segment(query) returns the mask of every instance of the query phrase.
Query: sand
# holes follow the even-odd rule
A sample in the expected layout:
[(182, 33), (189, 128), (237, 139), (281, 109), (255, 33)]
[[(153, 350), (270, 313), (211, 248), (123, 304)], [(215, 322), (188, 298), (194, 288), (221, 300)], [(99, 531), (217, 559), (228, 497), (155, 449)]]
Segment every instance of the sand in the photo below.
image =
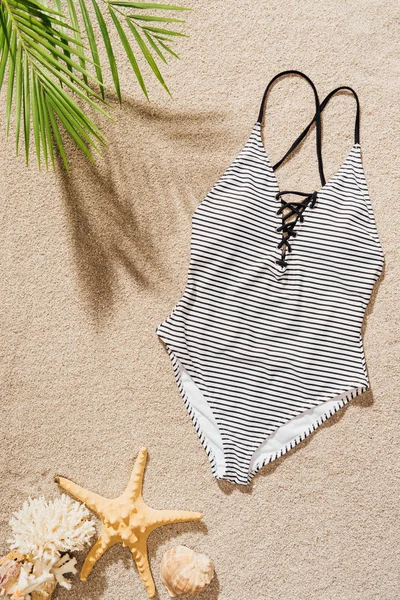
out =
[[(160, 600), (169, 598), (158, 577), (161, 558), (167, 548), (182, 543), (213, 558), (217, 576), (201, 600), (394, 600), (398, 599), (399, 389), (398, 283), (399, 279), (399, 26), (395, 3), (376, 0), (320, 2), (199, 0), (186, 2), (196, 10), (187, 16), (190, 39), (177, 42), (182, 58), (163, 69), (174, 99), (170, 99), (145, 68), (151, 103), (145, 101), (121, 51), (119, 55), (124, 103), (120, 109), (111, 96), (116, 124), (99, 119), (110, 143), (93, 166), (70, 145), (71, 173), (38, 171), (34, 161), (26, 169), (23, 156), (15, 157), (13, 141), (1, 141), (1, 196), (2, 368), (0, 502), (0, 553), (8, 551), (9, 517), (29, 495), (53, 497), (59, 493), (52, 477), (58, 473), (106, 496), (118, 495), (125, 487), (137, 450), (147, 445), (150, 457), (145, 480), (145, 499), (154, 507), (203, 511), (204, 523), (168, 526), (149, 537), (149, 552)], [(386, 263), (369, 305), (362, 330), (371, 390), (356, 399), (293, 451), (263, 470), (247, 488), (216, 481), (178, 391), (167, 354), (154, 329), (171, 311), (187, 283), (192, 212), (245, 143), (256, 120), (264, 87), (275, 74), (284, 69), (300, 69), (313, 79), (322, 98), (337, 85), (351, 85), (359, 94), (361, 105), (361, 144), (366, 175)], [(288, 78), (274, 86), (269, 99), (263, 139), (273, 161), (280, 159), (313, 114), (313, 94), (303, 80)], [(147, 598), (128, 551), (118, 545), (102, 558), (85, 584), (75, 578), (72, 591), (58, 590), (55, 600), (138, 600)], [(342, 94), (324, 112), (323, 152), (327, 178), (335, 173), (353, 143), (355, 104), (350, 95)], [(310, 135), (297, 153), (276, 173), (283, 189), (319, 189), (314, 135)]]

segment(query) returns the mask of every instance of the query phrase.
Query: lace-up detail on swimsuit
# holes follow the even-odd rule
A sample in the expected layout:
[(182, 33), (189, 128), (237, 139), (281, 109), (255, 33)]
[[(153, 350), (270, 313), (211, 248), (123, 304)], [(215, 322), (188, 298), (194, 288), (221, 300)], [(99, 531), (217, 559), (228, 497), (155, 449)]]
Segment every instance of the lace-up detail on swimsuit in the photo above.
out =
[[(292, 252), (292, 247), (289, 241), (290, 237), (295, 238), (297, 234), (295, 228), (298, 221), (303, 222), (304, 218), (303, 214), (308, 204), (312, 208), (314, 208), (317, 200), (317, 192), (315, 191), (310, 194), (294, 191), (285, 191), (276, 193), (276, 199), (281, 201), (281, 205), (276, 214), (282, 214), (282, 225), (275, 230), (282, 233), (281, 241), (278, 243), (277, 248), (283, 250), (281, 258), (276, 259), (276, 263), (285, 268), (288, 264), (285, 260), (286, 252)], [(284, 200), (283, 196), (288, 194), (303, 196), (304, 200), (295, 202)]]

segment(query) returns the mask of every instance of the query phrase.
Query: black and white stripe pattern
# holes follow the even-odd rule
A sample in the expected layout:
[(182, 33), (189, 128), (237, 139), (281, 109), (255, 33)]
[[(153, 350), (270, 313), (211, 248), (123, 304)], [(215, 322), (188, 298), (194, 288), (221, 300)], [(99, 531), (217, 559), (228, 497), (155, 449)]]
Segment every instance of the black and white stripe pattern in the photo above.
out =
[(296, 237), (291, 239), (292, 252), (286, 255), (287, 266), (278, 265), (281, 218), (277, 215), (279, 186), (261, 139), (261, 123), (257, 121), (245, 146), (197, 208), (193, 217), (190, 267), (185, 291), (172, 313), (156, 330), (168, 348), (180, 391), (210, 460), (214, 477), (245, 485), (263, 465), (281, 456), (302, 440), (351, 399), (369, 387), (361, 334), (362, 321), (374, 284), (382, 271), (384, 259), (362, 166), (360, 144), (354, 144), (340, 169), (318, 192), (315, 208), (306, 207), (303, 221), (296, 224)]

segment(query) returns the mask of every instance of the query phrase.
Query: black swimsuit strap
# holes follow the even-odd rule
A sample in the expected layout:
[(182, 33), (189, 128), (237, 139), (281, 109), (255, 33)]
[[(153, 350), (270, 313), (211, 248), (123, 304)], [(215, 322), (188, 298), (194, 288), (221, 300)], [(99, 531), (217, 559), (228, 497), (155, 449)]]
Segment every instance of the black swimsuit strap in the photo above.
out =
[(345, 86), (341, 86), (330, 92), (320, 105), (320, 110), (316, 113), (311, 121), (308, 125), (295, 141), (283, 157), (272, 167), (275, 171), (286, 159), (302, 141), (305, 138), (313, 124), (320, 116), (322, 112), (334, 95), (341, 91), (346, 90), (352, 93), (356, 101), (356, 113), (354, 137), (354, 144), (360, 144), (360, 102), (357, 94), (351, 87)]
[[(258, 117), (257, 122), (262, 123), (264, 112), (264, 106), (267, 95), (273, 83), (279, 78), (288, 75), (297, 75), (305, 79), (309, 83), (313, 90), (315, 99), (316, 109), (315, 115), (308, 128), (310, 128), (313, 122), (316, 121), (316, 142), (318, 162), (319, 172), (322, 186), (324, 186), (326, 182), (323, 169), (322, 148), (321, 114), (321, 108), (317, 91), (315, 85), (308, 76), (297, 70), (288, 70), (280, 73), (273, 77), (267, 86), (264, 92)], [(293, 147), (289, 150), (289, 154), (292, 151)], [(283, 157), (287, 157), (288, 153)], [(284, 161), (280, 161), (278, 165)], [(272, 168), (276, 169), (276, 166)]]

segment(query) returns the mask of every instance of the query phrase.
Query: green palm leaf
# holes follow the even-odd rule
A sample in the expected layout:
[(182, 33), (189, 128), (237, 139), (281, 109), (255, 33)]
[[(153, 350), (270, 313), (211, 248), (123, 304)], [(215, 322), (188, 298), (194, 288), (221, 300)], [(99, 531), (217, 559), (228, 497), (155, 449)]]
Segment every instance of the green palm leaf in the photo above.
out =
[[(76, 51), (79, 57), (79, 62), (83, 70), (86, 70), (85, 54), (82, 48), (82, 43), (79, 25), (78, 19), (74, 3), (74, 0), (66, 0), (72, 25), (74, 29), (74, 35), (76, 43)], [(84, 72), (83, 77), (84, 81), (87, 85), (88, 81), (87, 76)]]
[(9, 46), (11, 34), (11, 22), (3, 12), (4, 11), (0, 10), (0, 17), (2, 25), (2, 44), (1, 48), (2, 52), (0, 63), (0, 90), (1, 90), (4, 80), (5, 73), (9, 55)]
[(28, 165), (29, 159), (30, 133), (30, 112), (31, 108), (30, 99), (29, 72), (29, 67), (27, 54), (25, 54), (23, 58), (23, 86), (22, 90), (23, 100), (23, 110), (24, 130), (25, 150), (26, 162)]
[(167, 61), (163, 54), (161, 50), (157, 45), (153, 38), (145, 31), (144, 33), (147, 40), (149, 44), (158, 55), (164, 63), (167, 63)]
[(156, 22), (177, 23), (183, 23), (186, 21), (180, 19), (164, 17), (156, 16), (143, 15), (133, 14), (128, 14), (127, 17), (138, 20), (150, 22)]
[(147, 31), (155, 33), (169, 36), (188, 37), (187, 35), (182, 33), (170, 30), (162, 29), (164, 28), (159, 28), (148, 26), (144, 26), (143, 29)]
[(37, 100), (37, 94), (36, 75), (34, 70), (31, 70), (30, 75), (30, 95), (32, 108), (32, 112), (33, 134), (35, 145), (39, 169), (41, 165), (41, 154), (40, 133), (39, 114)]
[(8, 84), (7, 90), (6, 109), (6, 134), (8, 137), (13, 96), (14, 88), (15, 64), (16, 60), (17, 42), (17, 38), (15, 32), (13, 30), (9, 47), (9, 61)]
[(16, 59), (16, 70), (15, 74), (16, 82), (16, 104), (15, 109), (16, 123), (15, 127), (16, 133), (16, 150), (18, 155), (19, 145), (20, 130), (21, 120), (22, 98), (23, 67), (22, 54), (22, 45), (19, 43), (18, 47)]
[[(45, 12), (46, 7), (32, 0), (26, 2), (24, 15), (21, 3), (14, 0), (3, 0), (0, 9), (0, 48), (1, 52), (0, 67), (0, 90), (3, 84), (7, 67), (6, 130), (8, 134), (13, 105), (15, 110), (16, 140), (18, 152), (22, 113), (26, 158), (28, 162), (31, 124), (39, 169), (42, 161), (47, 169), (50, 163), (54, 165), (54, 148), (57, 147), (65, 160), (60, 143), (59, 125), (91, 159), (93, 150), (98, 150), (98, 142), (104, 145), (105, 141), (94, 123), (72, 98), (71, 93), (76, 94), (85, 104), (107, 116), (106, 112), (96, 100), (102, 99), (89, 85), (89, 80), (98, 85), (102, 84), (85, 68), (90, 59), (82, 61), (83, 46), (79, 38), (73, 45), (61, 30), (56, 29), (49, 15), (58, 15), (60, 21), (68, 29), (68, 23), (64, 22), (60, 13), (51, 9)], [(40, 10), (44, 12), (39, 19)]]
[(62, 139), (56, 119), (52, 107), (51, 102), (48, 102), (48, 113), (51, 125), (51, 128), (53, 135), (54, 140), (60, 154), (65, 167), (68, 171), (68, 163), (63, 144)]
[(95, 67), (97, 79), (99, 79), (101, 94), (104, 101), (104, 90), (102, 70), (101, 70), (99, 53), (90, 16), (85, 3), (84, 0), (79, 0), (79, 4), (81, 11), (88, 39), (93, 60)]
[(116, 6), (125, 7), (135, 9), (143, 9), (162, 10), (181, 11), (188, 10), (192, 9), (184, 7), (173, 5), (167, 5), (158, 3), (138, 2), (134, 2), (114, 0), (109, 0), (109, 4)]
[[(192, 9), (175, 5), (144, 2), (126, 2), (122, 0), (105, 0), (109, 13), (117, 31), (120, 40), (136, 77), (144, 94), (148, 98), (147, 90), (139, 64), (124, 29), (124, 24), (128, 26), (143, 56), (160, 83), (169, 94), (169, 90), (151, 52), (152, 49), (163, 62), (167, 62), (162, 50), (162, 46), (157, 37), (161, 34), (165, 34), (164, 40), (171, 42), (170, 37), (189, 37), (182, 33), (175, 31), (143, 25), (139, 22), (149, 23), (153, 22), (168, 23), (184, 23), (184, 20), (160, 16), (124, 13), (121, 9), (150, 10), (185, 11)], [(115, 88), (119, 100), (121, 103), (121, 91), (115, 59), (108, 31), (102, 14), (99, 8), (97, 0), (92, 1), (106, 48)], [(169, 48), (163, 48), (175, 57), (180, 58)], [(89, 40), (90, 35), (87, 30)]]
[(98, 5), (97, 0), (92, 0), (93, 5), (98, 23), (101, 31), (104, 43), (107, 53), (109, 63), (113, 79), (115, 89), (119, 102), (122, 100), (121, 95), (120, 85), (117, 67), (115, 57), (111, 43), (107, 27), (105, 21)]
[(173, 56), (178, 59), (180, 58), (178, 54), (177, 54), (164, 42), (159, 38), (157, 38), (160, 45), (162, 47), (169, 53)]
[(157, 78), (169, 94), (170, 94), (169, 90), (161, 74), (155, 61), (143, 39), (141, 37), (138, 31), (132, 22), (128, 19), (128, 24), (138, 45), (147, 61)]
[[(40, 169), (42, 164), (47, 168), (55, 165), (55, 153), (59, 153), (64, 165), (68, 170), (68, 164), (63, 139), (64, 135), (68, 135), (89, 159), (107, 143), (95, 122), (88, 114), (88, 110), (110, 117), (105, 109), (105, 87), (98, 42), (88, 6), (89, 2), (101, 34), (118, 99), (121, 101), (121, 91), (117, 65), (109, 31), (101, 7), (106, 9), (135, 75), (144, 94), (149, 97), (137, 56), (131, 45), (133, 43), (161, 84), (169, 92), (155, 59), (167, 62), (164, 51), (178, 57), (166, 44), (185, 36), (185, 34), (153, 25), (185, 22), (181, 19), (148, 14), (142, 14), (142, 10), (159, 10), (174, 11), (191, 10), (178, 6), (147, 2), (128, 2), (112, 0), (52, 0), (53, 8), (35, 0), (0, 0), (0, 91), (5, 87), (5, 128), (8, 135), (14, 111), (16, 146), (18, 153), (22, 131), (24, 136), (26, 163), (29, 161), (31, 133)], [(67, 15), (63, 12), (64, 1)]]
[(134, 54), (130, 46), (127, 38), (123, 28), (118, 19), (114, 11), (110, 6), (109, 8), (111, 16), (116, 28), (126, 53), (133, 69), (141, 87), (143, 92), (148, 100), (148, 95), (144, 81), (140, 70)]

